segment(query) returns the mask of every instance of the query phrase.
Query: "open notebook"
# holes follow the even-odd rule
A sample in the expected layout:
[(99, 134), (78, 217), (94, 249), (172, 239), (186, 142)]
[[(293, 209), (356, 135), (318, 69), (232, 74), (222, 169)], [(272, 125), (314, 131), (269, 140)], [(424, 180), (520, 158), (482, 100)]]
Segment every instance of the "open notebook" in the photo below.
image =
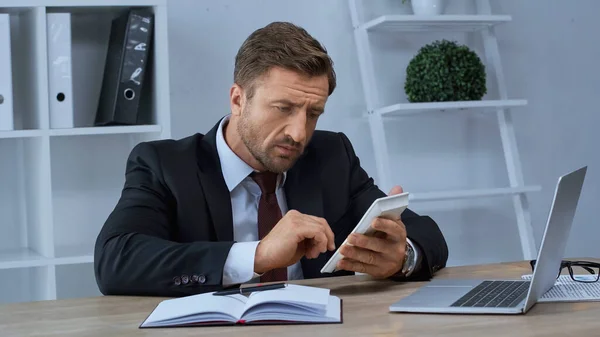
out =
[[(590, 282), (592, 283), (577, 282), (571, 279), (570, 275), (560, 275), (553, 286), (537, 301), (540, 302), (575, 302), (596, 301), (600, 301), (600, 282)], [(591, 281), (596, 280), (596, 275), (588, 274), (582, 275), (574, 275), (576, 279), (587, 281)], [(522, 279), (527, 280), (531, 280), (532, 276), (531, 274), (522, 275)]]
[(330, 295), (328, 289), (288, 284), (286, 288), (251, 293), (248, 297), (240, 294), (214, 297), (213, 292), (161, 301), (140, 326), (140, 328), (193, 326), (247, 324), (297, 324), (330, 323), (342, 323), (342, 302), (338, 297)]

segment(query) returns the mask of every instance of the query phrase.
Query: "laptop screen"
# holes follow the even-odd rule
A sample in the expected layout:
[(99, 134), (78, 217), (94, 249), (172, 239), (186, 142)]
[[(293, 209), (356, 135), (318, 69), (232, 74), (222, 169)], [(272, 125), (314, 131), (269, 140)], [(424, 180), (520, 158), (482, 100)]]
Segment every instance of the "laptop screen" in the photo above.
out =
[(553, 286), (556, 280), (564, 254), (577, 205), (587, 169), (587, 166), (560, 177), (558, 180), (553, 200), (539, 252), (532, 278), (526, 304), (524, 311), (529, 310), (538, 300), (543, 295)]

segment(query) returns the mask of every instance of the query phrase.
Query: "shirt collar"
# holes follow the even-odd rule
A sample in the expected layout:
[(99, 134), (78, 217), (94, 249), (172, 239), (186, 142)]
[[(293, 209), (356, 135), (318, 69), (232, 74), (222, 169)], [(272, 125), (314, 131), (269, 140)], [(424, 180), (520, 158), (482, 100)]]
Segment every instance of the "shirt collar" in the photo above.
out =
[[(234, 189), (247, 177), (255, 170), (235, 154), (227, 144), (224, 137), (223, 132), (224, 126), (229, 122), (230, 115), (228, 115), (222, 119), (217, 130), (216, 141), (217, 150), (224, 179), (230, 193)], [(278, 188), (283, 187), (286, 178), (287, 172), (284, 172), (281, 183), (278, 183)]]

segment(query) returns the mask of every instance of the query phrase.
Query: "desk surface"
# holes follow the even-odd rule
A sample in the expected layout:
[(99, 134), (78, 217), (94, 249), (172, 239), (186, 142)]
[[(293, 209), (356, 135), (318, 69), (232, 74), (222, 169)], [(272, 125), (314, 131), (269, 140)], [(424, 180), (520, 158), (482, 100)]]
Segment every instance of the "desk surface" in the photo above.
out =
[[(600, 302), (580, 303), (538, 303), (525, 315), (512, 316), (490, 315), (481, 316), (457, 315), (394, 314), (387, 312), (391, 303), (415, 291), (422, 283), (399, 283), (388, 281), (376, 281), (365, 275), (301, 281), (296, 283), (328, 288), (344, 300), (344, 323), (328, 325), (205, 327), (192, 328), (138, 329), (139, 325), (163, 298), (133, 297), (104, 297), (12, 304), (0, 306), (0, 336), (23, 336), (32, 335), (55, 336), (228, 336), (242, 333), (244, 337), (277, 335), (294, 336), (370, 336), (374, 335), (389, 336), (498, 336), (516, 335), (523, 336), (592, 336), (598, 333), (600, 314)], [(524, 262), (446, 268), (436, 274), (436, 278), (510, 278), (517, 279), (523, 274), (530, 273), (530, 267)]]

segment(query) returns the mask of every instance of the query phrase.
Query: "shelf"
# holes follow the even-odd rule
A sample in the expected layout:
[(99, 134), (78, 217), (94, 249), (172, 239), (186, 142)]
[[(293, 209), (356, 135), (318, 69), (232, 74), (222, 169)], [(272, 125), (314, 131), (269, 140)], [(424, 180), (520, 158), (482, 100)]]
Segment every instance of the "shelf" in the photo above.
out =
[[(4, 2), (0, 2), (0, 13), (5, 13), (13, 15), (18, 15), (26, 13), (32, 11), (31, 7), (24, 6), (20, 2), (18, 6), (7, 6)], [(13, 1), (17, 2), (20, 0), (15, 0)]]
[(22, 130), (0, 131), (0, 139), (23, 138), (28, 138), (41, 137), (47, 135), (52, 137), (63, 136), (102, 135), (131, 134), (160, 133), (164, 130), (160, 125), (136, 125), (134, 126), (116, 126), (82, 127), (60, 129), (40, 130)]
[(3, 291), (0, 292), (0, 304), (25, 302), (45, 300), (50, 300), (55, 298), (54, 285), (54, 277), (50, 267), (45, 267), (41, 267), (23, 268), (7, 270), (0, 270), (0, 287)]
[(45, 240), (49, 231), (44, 227), (45, 213), (48, 205), (45, 198), (42, 180), (48, 180), (45, 170), (44, 163), (39, 153), (43, 151), (44, 143), (42, 138), (32, 138), (16, 139), (0, 139), (0, 187), (0, 214), (2, 218), (0, 222), (0, 269), (19, 268), (46, 265), (44, 256), (52, 256), (51, 246)]
[(11, 269), (46, 266), (51, 265), (69, 265), (89, 263), (93, 263), (93, 246), (90, 247), (82, 245), (78, 246), (61, 246), (56, 248), (56, 258), (50, 258), (43, 256), (32, 250), (27, 248), (6, 249), (0, 250), (0, 270), (5, 269)]
[(62, 265), (56, 266), (56, 293), (57, 299), (65, 299), (85, 297), (91, 297), (102, 296), (96, 281), (94, 270), (94, 266), (91, 264), (79, 264), (77, 265)]
[(55, 259), (54, 264), (59, 265), (76, 264), (89, 263), (93, 262), (93, 251), (94, 247), (93, 243), (89, 245), (77, 245), (59, 246), (55, 248)]
[(521, 187), (496, 188), (484, 189), (458, 190), (433, 192), (411, 193), (409, 197), (409, 201), (436, 201), (458, 199), (463, 199), (487, 197), (495, 197), (515, 195), (523, 193), (536, 192), (541, 191), (541, 186), (525, 186)]
[(53, 129), (49, 130), (50, 136), (67, 136), (90, 135), (124, 134), (153, 133), (158, 133), (162, 132), (162, 127), (159, 125), (140, 125), (136, 126), (117, 126), (95, 127), (86, 127), (63, 129)]
[(44, 266), (49, 264), (49, 259), (37, 253), (30, 249), (26, 248), (16, 248), (14, 249), (6, 249), (0, 250), (0, 269), (7, 269), (18, 268), (33, 267)]
[[(140, 142), (171, 138), (167, 0), (0, 0), (0, 13), (6, 13), (10, 22), (10, 62), (12, 74), (12, 94), (3, 94), (3, 104), (11, 103), (12, 121), (2, 123), (0, 130), (0, 241), (0, 290), (0, 303), (21, 302), (94, 296), (99, 295), (93, 268), (94, 246), (99, 231), (117, 202), (124, 186), (127, 160), (133, 147)], [(113, 19), (132, 8), (145, 8), (154, 14), (154, 27), (143, 90), (140, 94), (138, 125), (96, 126), (95, 119), (104, 75)], [(48, 13), (70, 13), (71, 60), (72, 106), (65, 110), (72, 119), (58, 124), (50, 108), (59, 96), (49, 77), (48, 47), (52, 40), (47, 18)]]
[(125, 180), (125, 168), (130, 151), (137, 144), (131, 141), (131, 136), (124, 134), (119, 134), (108, 137), (101, 135), (92, 135), (80, 138), (76, 141), (63, 137), (50, 138), (52, 194), (52, 201), (55, 256), (58, 258), (56, 264), (66, 264), (91, 262), (94, 244), (100, 230), (120, 197)]
[(443, 102), (409, 103), (401, 103), (373, 110), (373, 114), (377, 114), (385, 116), (403, 116), (435, 111), (451, 111), (472, 110), (477, 109), (477, 111), (484, 109), (492, 110), (504, 108), (523, 106), (527, 105), (527, 100), (521, 99), (514, 99), (510, 100), (491, 100), (469, 101)]
[(0, 139), (17, 138), (25, 138), (40, 137), (44, 135), (46, 131), (42, 130), (15, 130), (13, 131), (0, 131)]
[(84, 1), (78, 0), (4, 0), (0, 6), (0, 8), (5, 7), (36, 7), (40, 6), (59, 7), (107, 7), (116, 6), (120, 7), (127, 6), (143, 6), (162, 5), (166, 5), (167, 0), (88, 0)]
[(8, 25), (10, 42), (6, 50), (6, 46), (2, 46), (3, 50), (1, 58), (7, 57), (10, 64), (10, 70), (7, 75), (4, 65), (0, 70), (2, 81), (6, 77), (12, 80), (7, 92), (3, 92), (4, 100), (3, 107), (4, 113), (9, 113), (9, 120), (4, 119), (0, 126), (0, 130), (35, 130), (43, 128), (42, 117), (45, 113), (45, 101), (42, 91), (44, 87), (45, 79), (44, 73), (46, 69), (35, 55), (42, 53), (45, 48), (45, 35), (35, 29), (39, 22), (43, 10), (34, 7), (28, 8), (21, 4), (20, 8), (8, 8), (0, 7), (0, 12), (8, 13), (9, 27)]
[(378, 17), (359, 26), (358, 29), (364, 29), (368, 31), (389, 32), (417, 32), (432, 31), (455, 32), (470, 32), (477, 31), (499, 24), (511, 21), (511, 16), (507, 15), (447, 15), (429, 16), (407, 15), (384, 15)]

